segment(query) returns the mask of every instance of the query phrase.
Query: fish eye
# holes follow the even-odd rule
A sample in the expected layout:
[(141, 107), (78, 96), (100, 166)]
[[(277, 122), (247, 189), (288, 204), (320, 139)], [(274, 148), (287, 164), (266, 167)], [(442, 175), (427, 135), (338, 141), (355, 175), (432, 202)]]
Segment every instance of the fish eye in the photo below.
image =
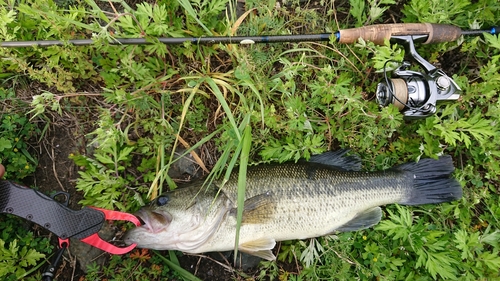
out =
[(169, 201), (169, 197), (164, 195), (163, 195), (159, 197), (158, 198), (156, 201), (156, 205), (158, 206), (162, 206), (166, 205)]

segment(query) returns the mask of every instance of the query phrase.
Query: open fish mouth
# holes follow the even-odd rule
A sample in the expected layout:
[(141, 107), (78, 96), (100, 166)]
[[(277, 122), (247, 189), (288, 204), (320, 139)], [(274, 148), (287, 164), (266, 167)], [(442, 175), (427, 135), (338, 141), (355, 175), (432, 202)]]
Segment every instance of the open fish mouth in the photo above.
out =
[(158, 233), (163, 231), (168, 228), (172, 220), (172, 216), (167, 212), (162, 212), (154, 210), (140, 209), (135, 215), (140, 221), (142, 225), (140, 227), (145, 229), (151, 233)]
[(141, 224), (140, 226), (142, 226), (146, 225), (145, 221), (139, 216), (136, 214), (135, 215)]

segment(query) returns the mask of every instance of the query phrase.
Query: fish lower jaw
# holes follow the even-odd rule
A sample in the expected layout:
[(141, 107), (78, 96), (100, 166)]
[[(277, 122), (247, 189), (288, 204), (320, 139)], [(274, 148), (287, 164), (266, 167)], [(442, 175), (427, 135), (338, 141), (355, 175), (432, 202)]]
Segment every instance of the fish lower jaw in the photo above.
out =
[(137, 248), (143, 248), (163, 251), (164, 250), (176, 250), (183, 251), (182, 247), (178, 247), (178, 241), (173, 241), (168, 239), (168, 237), (155, 235), (155, 237), (150, 237), (151, 233), (148, 233), (148, 236), (138, 237), (125, 238), (124, 240), (126, 244), (130, 245), (135, 243)]

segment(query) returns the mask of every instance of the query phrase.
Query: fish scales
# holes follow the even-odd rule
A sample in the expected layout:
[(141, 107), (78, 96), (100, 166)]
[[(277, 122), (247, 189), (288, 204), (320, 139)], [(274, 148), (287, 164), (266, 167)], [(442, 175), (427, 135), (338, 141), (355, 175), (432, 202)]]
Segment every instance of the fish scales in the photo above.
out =
[[(373, 173), (357, 172), (348, 172), (297, 164), (287, 164), (271, 167), (258, 167), (249, 169), (247, 177), (246, 199), (268, 192), (276, 204), (269, 212), (273, 214), (270, 219), (263, 220), (259, 227), (262, 231), (268, 233), (273, 232), (276, 240), (299, 239), (316, 236), (334, 231), (338, 227), (352, 219), (355, 214), (363, 210), (399, 201), (408, 194), (407, 190), (411, 187), (412, 179), (403, 173), (390, 171)], [(237, 176), (229, 180), (223, 189), (229, 196), (236, 195), (237, 183)], [(240, 233), (241, 240), (252, 239), (251, 235), (245, 238), (245, 233)], [(291, 237), (291, 235), (297, 236), (297, 232), (301, 234), (297, 237)]]
[[(288, 163), (276, 165), (260, 165), (248, 168), (242, 224), (240, 230), (239, 250), (271, 260), (275, 258), (271, 251), (277, 241), (308, 238), (327, 235), (337, 231), (353, 231), (369, 227), (378, 223), (383, 215), (379, 206), (395, 203), (410, 205), (447, 202), (459, 199), (463, 193), (460, 184), (450, 176), (454, 169), (451, 157), (442, 157), (438, 159), (423, 159), (417, 163), (407, 163), (388, 170), (370, 173), (359, 171), (359, 159), (344, 155), (345, 151), (327, 153), (311, 158), (311, 162)], [(144, 221), (144, 225), (131, 230), (127, 233), (125, 240), (127, 244), (136, 243), (140, 247), (164, 250), (178, 250), (191, 253), (232, 250), (235, 246), (238, 175), (233, 173), (223, 187), (219, 181), (202, 191), (202, 184), (198, 183), (163, 194), (148, 207), (142, 209), (136, 214)]]

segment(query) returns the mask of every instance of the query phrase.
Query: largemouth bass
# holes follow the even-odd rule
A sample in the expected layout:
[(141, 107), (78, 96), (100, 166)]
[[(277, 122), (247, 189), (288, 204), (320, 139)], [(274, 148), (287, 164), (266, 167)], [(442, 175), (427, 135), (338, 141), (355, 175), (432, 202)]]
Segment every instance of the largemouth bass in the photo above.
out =
[[(447, 202), (459, 199), (462, 195), (462, 188), (456, 180), (450, 177), (454, 169), (451, 157), (447, 156), (437, 159), (423, 159), (416, 163), (407, 163), (388, 170), (377, 172), (362, 172), (359, 158), (352, 156), (346, 156), (346, 150), (315, 155), (307, 162), (255, 166), (248, 168), (243, 216), (238, 247), (240, 251), (271, 260), (276, 259), (271, 251), (277, 241), (309, 238), (327, 235), (340, 231), (355, 231), (373, 226), (381, 220), (382, 212), (379, 206), (395, 203), (406, 205), (415, 205)], [(127, 244), (137, 243), (137, 247), (161, 250), (177, 250), (189, 253), (196, 253), (233, 250), (235, 246), (236, 220), (237, 173), (233, 173), (222, 188), (218, 182), (207, 188), (200, 182), (162, 194), (152, 202), (150, 206), (142, 208), (136, 214), (145, 224), (128, 231), (124, 239)]]

